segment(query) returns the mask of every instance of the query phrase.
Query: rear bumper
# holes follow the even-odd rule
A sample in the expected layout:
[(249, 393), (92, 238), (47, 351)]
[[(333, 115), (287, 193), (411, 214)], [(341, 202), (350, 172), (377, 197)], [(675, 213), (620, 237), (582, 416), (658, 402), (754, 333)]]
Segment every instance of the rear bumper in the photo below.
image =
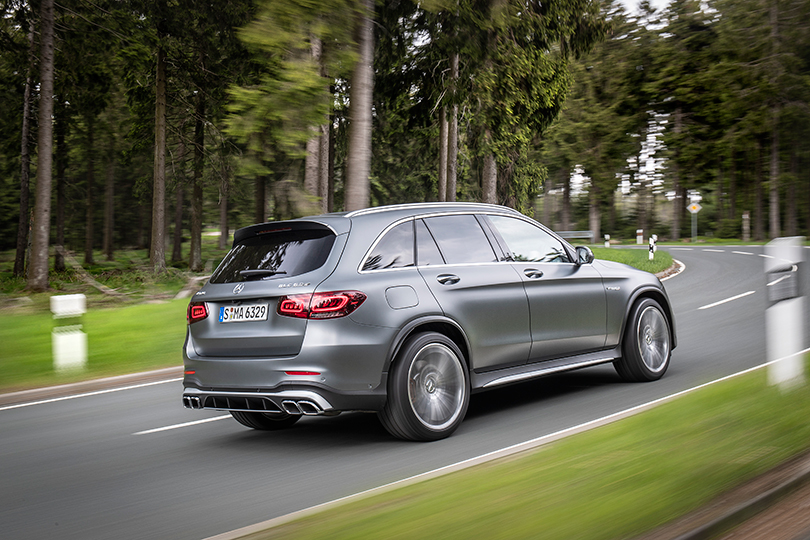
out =
[(360, 393), (340, 393), (317, 385), (285, 386), (275, 389), (229, 389), (197, 388), (186, 383), (182, 399), (184, 407), (192, 409), (201, 409), (252, 412), (281, 413), (312, 416), (336, 414), (343, 411), (378, 411), (383, 408), (386, 399), (384, 383), (378, 389)]

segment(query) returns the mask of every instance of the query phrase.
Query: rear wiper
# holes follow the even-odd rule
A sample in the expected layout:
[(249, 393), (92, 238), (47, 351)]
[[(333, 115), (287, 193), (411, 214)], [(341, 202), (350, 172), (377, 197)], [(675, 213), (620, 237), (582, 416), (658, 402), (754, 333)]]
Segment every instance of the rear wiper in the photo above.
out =
[(280, 271), (265, 269), (253, 269), (249, 270), (242, 270), (238, 272), (240, 276), (248, 280), (256, 278), (260, 278), (277, 275), (286, 274), (286, 271)]

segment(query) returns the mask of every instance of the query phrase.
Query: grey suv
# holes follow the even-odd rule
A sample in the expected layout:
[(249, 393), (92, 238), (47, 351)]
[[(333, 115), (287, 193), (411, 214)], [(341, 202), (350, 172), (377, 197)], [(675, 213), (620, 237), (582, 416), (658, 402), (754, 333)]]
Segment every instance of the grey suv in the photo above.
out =
[(657, 277), (618, 263), (595, 260), (588, 247), (573, 247), (550, 230), (514, 210), (500, 206), (470, 203), (429, 203), (381, 207), (250, 226), (237, 231), (231, 251), (188, 305), (183, 403), (187, 408), (226, 410), (239, 422), (254, 429), (271, 430), (288, 427), (305, 415), (334, 415), (344, 411), (376, 411), (386, 429), (396, 437), (412, 440), (434, 440), (449, 436), (464, 419), (471, 393), (562, 371), (612, 362), (624, 380), (652, 381), (665, 374), (676, 342), (673, 317), (666, 292)]

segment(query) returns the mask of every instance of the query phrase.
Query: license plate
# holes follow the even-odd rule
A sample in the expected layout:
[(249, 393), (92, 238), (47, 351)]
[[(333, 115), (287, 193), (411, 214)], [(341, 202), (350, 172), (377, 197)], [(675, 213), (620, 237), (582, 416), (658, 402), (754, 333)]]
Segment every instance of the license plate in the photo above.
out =
[(219, 316), (219, 322), (224, 323), (236, 322), (257, 321), (266, 320), (268, 315), (268, 306), (265, 302), (261, 304), (243, 305), (238, 306), (220, 307)]

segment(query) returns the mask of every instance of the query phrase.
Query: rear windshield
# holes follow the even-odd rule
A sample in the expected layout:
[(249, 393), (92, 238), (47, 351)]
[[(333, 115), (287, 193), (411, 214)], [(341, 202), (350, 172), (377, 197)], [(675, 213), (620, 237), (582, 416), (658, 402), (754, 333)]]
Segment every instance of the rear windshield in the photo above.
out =
[(252, 280), (286, 278), (306, 273), (321, 267), (326, 261), (334, 243), (335, 235), (329, 230), (304, 230), (288, 231), (269, 233), (246, 239), (232, 249), (212, 275), (209, 283), (227, 283)]

